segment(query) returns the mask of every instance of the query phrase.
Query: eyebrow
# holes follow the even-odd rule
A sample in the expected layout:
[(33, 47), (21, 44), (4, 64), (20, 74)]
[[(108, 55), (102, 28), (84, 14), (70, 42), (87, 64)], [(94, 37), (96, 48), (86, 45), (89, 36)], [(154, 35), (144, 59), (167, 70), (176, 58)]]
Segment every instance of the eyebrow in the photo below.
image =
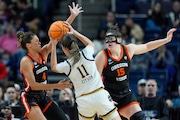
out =
[(15, 91), (7, 91), (7, 93), (10, 92), (17, 92)]

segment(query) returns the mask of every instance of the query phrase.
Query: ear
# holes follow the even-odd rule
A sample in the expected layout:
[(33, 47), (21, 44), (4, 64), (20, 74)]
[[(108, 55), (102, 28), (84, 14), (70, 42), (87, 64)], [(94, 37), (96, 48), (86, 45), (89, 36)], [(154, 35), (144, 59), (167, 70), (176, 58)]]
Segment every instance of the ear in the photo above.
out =
[(122, 42), (122, 38), (120, 37), (118, 37), (117, 40), (120, 44)]
[(30, 43), (26, 43), (26, 48), (30, 48), (31, 46), (31, 44)]

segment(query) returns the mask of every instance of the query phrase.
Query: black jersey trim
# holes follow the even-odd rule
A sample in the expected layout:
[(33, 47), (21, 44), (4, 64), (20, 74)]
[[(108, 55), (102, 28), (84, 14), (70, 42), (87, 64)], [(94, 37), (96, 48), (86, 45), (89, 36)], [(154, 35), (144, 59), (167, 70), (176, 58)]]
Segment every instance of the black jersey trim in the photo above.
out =
[(90, 61), (94, 61), (94, 59), (88, 59), (85, 55), (83, 51), (82, 50), (82, 54), (85, 59)]
[(125, 45), (123, 46), (124, 54), (127, 55), (128, 59), (131, 60), (129, 53), (129, 52), (126, 46)]
[(45, 60), (43, 55), (42, 54), (38, 54), (41, 56), (42, 62), (42, 64), (44, 60), (46, 63), (46, 60)]
[(109, 58), (110, 57), (108, 53), (108, 51), (109, 50), (105, 49), (104, 50), (106, 54), (106, 57)]
[(68, 75), (69, 76), (71, 72), (71, 63), (70, 65), (69, 61), (66, 60), (66, 61), (68, 64), (70, 68)]
[(29, 57), (32, 61), (33, 62), (34, 61), (32, 57), (29, 55), (26, 56)]
[[(42, 64), (44, 60), (46, 63), (46, 61), (42, 55), (43, 54), (39, 54), (39, 57), (40, 55), (42, 62), (41, 60)], [(26, 55), (34, 62), (35, 61), (36, 62), (29, 54)]]

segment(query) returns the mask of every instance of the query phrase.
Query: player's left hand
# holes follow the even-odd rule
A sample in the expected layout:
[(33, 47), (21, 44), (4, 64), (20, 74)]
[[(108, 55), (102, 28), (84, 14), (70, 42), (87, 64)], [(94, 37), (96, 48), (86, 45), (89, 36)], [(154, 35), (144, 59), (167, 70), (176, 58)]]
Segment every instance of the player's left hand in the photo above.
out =
[(59, 40), (57, 39), (50, 38), (52, 37), (49, 35), (49, 34), (48, 32), (49, 37), (50, 41), (52, 44), (52, 45), (56, 46)]
[(68, 22), (64, 21), (64, 25), (69, 28), (70, 31), (67, 33), (72, 34), (74, 33), (72, 32), (76, 31), (74, 29)]
[(173, 33), (178, 29), (175, 28), (171, 28), (167, 33), (166, 39), (169, 43), (171, 41), (173, 37)]

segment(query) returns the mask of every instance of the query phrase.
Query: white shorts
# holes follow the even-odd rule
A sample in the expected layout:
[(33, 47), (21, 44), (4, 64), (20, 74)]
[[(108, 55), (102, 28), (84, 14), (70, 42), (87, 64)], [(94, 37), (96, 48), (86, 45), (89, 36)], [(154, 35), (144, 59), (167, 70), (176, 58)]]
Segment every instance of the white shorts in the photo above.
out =
[(102, 89), (98, 91), (91, 94), (90, 94), (83, 96), (77, 98), (76, 101), (78, 107), (78, 111), (81, 116), (89, 118), (93, 117), (96, 113), (102, 117), (106, 117), (106, 115), (113, 114), (118, 114), (115, 112), (117, 112), (116, 108), (112, 99), (110, 95), (106, 90)]

